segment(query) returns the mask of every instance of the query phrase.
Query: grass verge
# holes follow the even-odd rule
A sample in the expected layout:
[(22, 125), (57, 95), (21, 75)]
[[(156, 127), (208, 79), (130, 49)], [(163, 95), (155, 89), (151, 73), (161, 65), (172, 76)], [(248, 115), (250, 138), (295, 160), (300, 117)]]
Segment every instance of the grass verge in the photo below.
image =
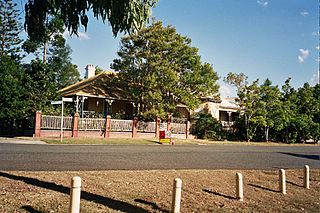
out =
[[(264, 170), (244, 170), (240, 171), (228, 170), (171, 170), (163, 171), (156, 170), (152, 171), (106, 171), (72, 172), (8, 172), (4, 171), (0, 172), (0, 183), (1, 187), (0, 200), (0, 212), (35, 212), (39, 213), (52, 212), (68, 212), (70, 178), (76, 175), (82, 177), (81, 212), (169, 212), (171, 207), (171, 199), (173, 179), (177, 177), (181, 178), (183, 182), (182, 193), (181, 212), (304, 212), (318, 212), (320, 208), (320, 170), (311, 170), (310, 179), (310, 190), (303, 188), (302, 170), (287, 170), (287, 196), (278, 192), (278, 172), (274, 170), (270, 171)], [(235, 199), (235, 172), (241, 172), (244, 177), (244, 203)]]

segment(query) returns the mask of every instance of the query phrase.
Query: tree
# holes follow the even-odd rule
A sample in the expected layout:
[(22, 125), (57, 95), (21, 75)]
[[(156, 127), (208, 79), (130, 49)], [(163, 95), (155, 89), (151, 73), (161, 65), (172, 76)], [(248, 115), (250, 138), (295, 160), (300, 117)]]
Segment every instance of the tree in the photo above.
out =
[(53, 47), (51, 50), (52, 54), (48, 61), (48, 66), (55, 74), (56, 91), (57, 90), (59, 90), (65, 87), (73, 84), (79, 81), (80, 79), (80, 74), (77, 68), (77, 66), (71, 63), (71, 56), (70, 56), (72, 51), (69, 45), (63, 46), (58, 45)]
[(20, 46), (19, 46), (22, 41), (19, 37), (19, 33), (22, 31), (22, 27), (20, 23), (19, 22), (19, 14), (17, 9), (15, 9), (17, 5), (17, 4), (12, 2), (12, 0), (5, 0), (0, 2), (0, 57), (4, 56), (5, 55), (10, 55), (18, 58), (20, 50)]
[(76, 0), (53, 1), (51, 0), (29, 0), (25, 5), (25, 27), (28, 34), (31, 38), (43, 38), (46, 34), (46, 22), (48, 17), (58, 17), (62, 19), (65, 26), (72, 33), (77, 34), (80, 24), (87, 28), (89, 20), (87, 13), (91, 9), (95, 18), (100, 19), (104, 22), (108, 21), (115, 36), (120, 32), (131, 32), (142, 28), (147, 20), (151, 13), (151, 9), (155, 4), (157, 0), (119, 0), (115, 1), (107, 0), (103, 1), (83, 0), (82, 1)]
[(24, 86), (27, 92), (27, 96), (29, 103), (30, 109), (30, 113), (34, 113), (36, 111), (40, 110), (44, 112), (50, 107), (50, 101), (55, 99), (57, 95), (57, 91), (55, 87), (55, 74), (52, 69), (49, 68), (47, 64), (43, 64), (39, 59), (35, 59), (29, 64), (25, 65), (25, 70), (26, 74), (25, 79), (25, 84)]
[(279, 127), (279, 118), (281, 115), (281, 100), (280, 102), (281, 95), (280, 91), (277, 86), (272, 86), (272, 82), (268, 79), (266, 79), (264, 83), (261, 86), (261, 100), (260, 100), (262, 108), (261, 110), (261, 114), (266, 122), (262, 123), (266, 125), (262, 126), (264, 132), (265, 138), (265, 139), (268, 143), (269, 140), (269, 130), (274, 128), (278, 129)]
[(39, 53), (37, 51), (40, 49), (42, 53), (42, 60), (44, 64), (47, 62), (48, 49), (52, 48), (53, 47), (59, 47), (63, 48), (65, 45), (65, 40), (62, 35), (65, 29), (63, 24), (63, 20), (62, 19), (58, 17), (53, 17), (55, 18), (47, 18), (45, 24), (45, 29), (42, 35), (32, 36), (29, 35), (27, 40), (23, 43), (23, 49), (28, 53), (34, 53), (38, 56)]
[(20, 82), (24, 82), (24, 72), (22, 68), (15, 60), (8, 56), (2, 56), (0, 62), (0, 121), (0, 131), (2, 135), (4, 133), (1, 128), (9, 128), (10, 130), (9, 134), (11, 135), (13, 132), (13, 128), (17, 127), (18, 123), (23, 119), (26, 114), (28, 110), (28, 106), (26, 96), (26, 91), (23, 84)]
[(170, 113), (174, 112), (177, 104), (182, 103), (192, 109), (196, 107), (200, 102), (201, 97), (217, 95), (218, 87), (217, 81), (218, 77), (211, 65), (206, 63), (202, 64), (201, 63), (197, 48), (191, 47), (191, 39), (182, 36), (177, 33), (173, 26), (163, 27), (161, 22), (155, 22), (150, 26), (138, 32), (138, 33), (123, 37), (121, 40), (121, 46), (118, 54), (120, 58), (115, 59), (111, 67), (119, 72), (119, 76), (123, 81), (128, 83), (132, 100), (138, 100), (138, 114), (145, 118), (158, 116), (164, 118)]

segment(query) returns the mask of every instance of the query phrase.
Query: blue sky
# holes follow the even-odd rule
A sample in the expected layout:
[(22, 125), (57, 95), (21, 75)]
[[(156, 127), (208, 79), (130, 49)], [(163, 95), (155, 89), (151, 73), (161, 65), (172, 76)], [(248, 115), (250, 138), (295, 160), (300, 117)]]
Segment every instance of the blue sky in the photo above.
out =
[[(306, 81), (312, 84), (316, 83), (319, 42), (318, 36), (319, 32), (319, 5), (318, 0), (160, 0), (153, 11), (153, 16), (167, 25), (174, 25), (178, 33), (192, 38), (192, 46), (197, 47), (203, 62), (211, 63), (222, 80), (228, 72), (245, 73), (249, 78), (249, 82), (258, 78), (262, 81), (268, 78), (276, 85), (281, 86), (288, 77), (292, 77), (292, 85), (297, 88), (302, 86)], [(109, 71), (110, 64), (117, 56), (116, 52), (119, 48), (120, 34), (117, 38), (113, 37), (109, 26), (91, 18), (86, 32), (81, 29), (80, 36), (67, 39), (73, 50), (72, 57), (73, 61), (78, 67), (83, 76), (85, 64), (93, 64)], [(221, 86), (221, 95), (226, 96), (231, 96), (235, 93), (220, 80)]]

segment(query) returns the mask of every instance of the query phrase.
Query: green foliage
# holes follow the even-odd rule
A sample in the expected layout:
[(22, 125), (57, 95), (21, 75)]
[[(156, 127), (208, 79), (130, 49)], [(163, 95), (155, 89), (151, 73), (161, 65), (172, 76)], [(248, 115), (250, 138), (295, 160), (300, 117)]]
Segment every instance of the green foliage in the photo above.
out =
[(221, 122), (212, 117), (212, 115), (206, 113), (203, 113), (199, 114), (199, 117), (194, 125), (192, 125), (191, 130), (190, 132), (198, 138), (201, 139), (206, 139), (221, 140), (224, 136), (224, 131), (223, 131)]
[(25, 79), (24, 78), (24, 71), (20, 65), (14, 60), (7, 56), (2, 56), (4, 57), (0, 57), (0, 114), (0, 120), (5, 119), (10, 119), (21, 118), (26, 115), (26, 109), (27, 111), (26, 102), (26, 90), (23, 83)]
[(71, 46), (65, 45), (67, 46), (63, 46), (57, 45), (59, 46), (54, 46), (51, 50), (52, 54), (48, 61), (48, 66), (55, 74), (56, 90), (59, 90), (65, 87), (73, 84), (79, 81), (80, 79), (80, 74), (77, 68), (77, 66), (71, 63), (71, 58), (70, 56), (72, 51), (70, 47)]
[(89, 20), (87, 13), (91, 9), (95, 18), (100, 19), (104, 22), (108, 21), (115, 36), (120, 32), (131, 32), (142, 28), (147, 20), (151, 13), (151, 9), (155, 4), (157, 0), (120, 0), (114, 1), (108, 0), (102, 1), (84, 0), (80, 1), (76, 0), (63, 0), (65, 1), (58, 0), (54, 1), (50, 0), (29, 0), (25, 5), (25, 27), (28, 34), (32, 39), (40, 39), (46, 36), (46, 32), (47, 28), (46, 23), (48, 17), (53, 17), (61, 19), (63, 23), (71, 33), (77, 34), (80, 24), (87, 28)]
[(197, 48), (191, 47), (191, 39), (180, 35), (176, 31), (173, 26), (163, 27), (161, 22), (154, 22), (151, 26), (129, 36), (126, 36), (121, 39), (121, 46), (118, 54), (120, 58), (113, 61), (112, 68), (120, 72), (119, 77), (122, 81), (127, 82), (132, 100), (138, 100), (138, 113), (140, 117), (149, 118), (157, 116), (164, 119), (168, 117), (168, 114), (174, 112), (178, 103), (183, 103), (193, 110), (200, 102), (200, 98), (206, 96), (214, 96), (218, 93), (217, 75), (210, 64), (201, 64), (200, 58)]
[(236, 123), (236, 127), (240, 138), (245, 135), (247, 141), (255, 140), (260, 141), (279, 140), (287, 143), (304, 142), (312, 138), (315, 142), (319, 141), (320, 109), (320, 94), (319, 85), (312, 87), (307, 83), (302, 87), (296, 90), (290, 86), (290, 78), (286, 80), (281, 92), (277, 86), (272, 86), (272, 82), (268, 79), (260, 86), (257, 80), (250, 84), (247, 83), (243, 84), (238, 82), (244, 82), (240, 79), (247, 79), (240, 75), (228, 73), (228, 82), (238, 87), (239, 103), (242, 109), (240, 116)]
[(19, 34), (22, 30), (22, 26), (19, 22), (19, 12), (16, 8), (17, 4), (12, 2), (12, 0), (3, 0), (5, 1), (0, 1), (0, 57), (5, 56), (3, 55), (8, 55), (12, 56), (16, 58), (19, 58), (20, 48), (19, 44), (23, 41), (19, 38)]
[(57, 91), (55, 87), (55, 74), (53, 70), (48, 67), (48, 66), (38, 59), (35, 59), (29, 64), (25, 65), (26, 76), (25, 77), (26, 81), (24, 86), (27, 91), (27, 97), (29, 101), (30, 113), (34, 113), (34, 112), (39, 110), (43, 112), (50, 108), (50, 101), (55, 99), (57, 95)]

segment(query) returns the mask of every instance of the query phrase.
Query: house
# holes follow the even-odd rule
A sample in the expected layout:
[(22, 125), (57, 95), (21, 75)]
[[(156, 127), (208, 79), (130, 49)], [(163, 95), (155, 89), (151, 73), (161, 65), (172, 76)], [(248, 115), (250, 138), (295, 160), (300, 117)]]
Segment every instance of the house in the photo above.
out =
[[(128, 92), (128, 85), (123, 82), (118, 81), (117, 74), (111, 71), (107, 72), (103, 72), (95, 76), (95, 69), (94, 65), (86, 65), (86, 79), (64, 88), (59, 91), (62, 97), (74, 98), (75, 106), (75, 111), (79, 113), (81, 118), (90, 117), (106, 117), (106, 115), (110, 115), (114, 118), (123, 119), (131, 119), (134, 117), (136, 110), (136, 101), (129, 98), (130, 96)], [(189, 111), (185, 105), (180, 104), (176, 107), (180, 118), (189, 119)]]
[(209, 113), (210, 114), (215, 118), (220, 121), (221, 121), (222, 125), (226, 130), (230, 130), (233, 125), (235, 120), (238, 115), (240, 108), (236, 101), (236, 98), (232, 98), (228, 97), (226, 98), (221, 98), (221, 100), (219, 100), (212, 98), (203, 98), (203, 102), (199, 107), (199, 108), (194, 111), (194, 113), (205, 112)]
[[(125, 119), (131, 119), (134, 117), (136, 110), (136, 101), (129, 98), (130, 96), (128, 92), (128, 85), (123, 82), (118, 81), (117, 74), (111, 71), (107, 72), (103, 72), (95, 76), (95, 69), (94, 65), (86, 65), (86, 79), (62, 89), (59, 91), (62, 96), (73, 98), (75, 105), (75, 111), (79, 113), (81, 118), (90, 117), (105, 117), (110, 114), (112, 118)], [(208, 112), (215, 118), (221, 121), (224, 127), (229, 128), (232, 126), (240, 108), (236, 103), (235, 98), (225, 98), (219, 99), (212, 97), (206, 97), (208, 98), (203, 98), (202, 103), (198, 109), (191, 111), (184, 104), (177, 104), (177, 115), (172, 116), (181, 118), (185, 121), (190, 119), (190, 114), (197, 113), (204, 111)]]
[(62, 97), (69, 97), (74, 99), (75, 105), (75, 111), (79, 113), (81, 117), (104, 117), (107, 115), (112, 115), (115, 117), (126, 119), (131, 119), (134, 113), (134, 106), (135, 102), (132, 100), (130, 100), (126, 89), (127, 85), (117, 81), (116, 74), (113, 72), (103, 72), (95, 76), (95, 67), (92, 65), (87, 65), (86, 70), (86, 79), (64, 88), (59, 91)]

